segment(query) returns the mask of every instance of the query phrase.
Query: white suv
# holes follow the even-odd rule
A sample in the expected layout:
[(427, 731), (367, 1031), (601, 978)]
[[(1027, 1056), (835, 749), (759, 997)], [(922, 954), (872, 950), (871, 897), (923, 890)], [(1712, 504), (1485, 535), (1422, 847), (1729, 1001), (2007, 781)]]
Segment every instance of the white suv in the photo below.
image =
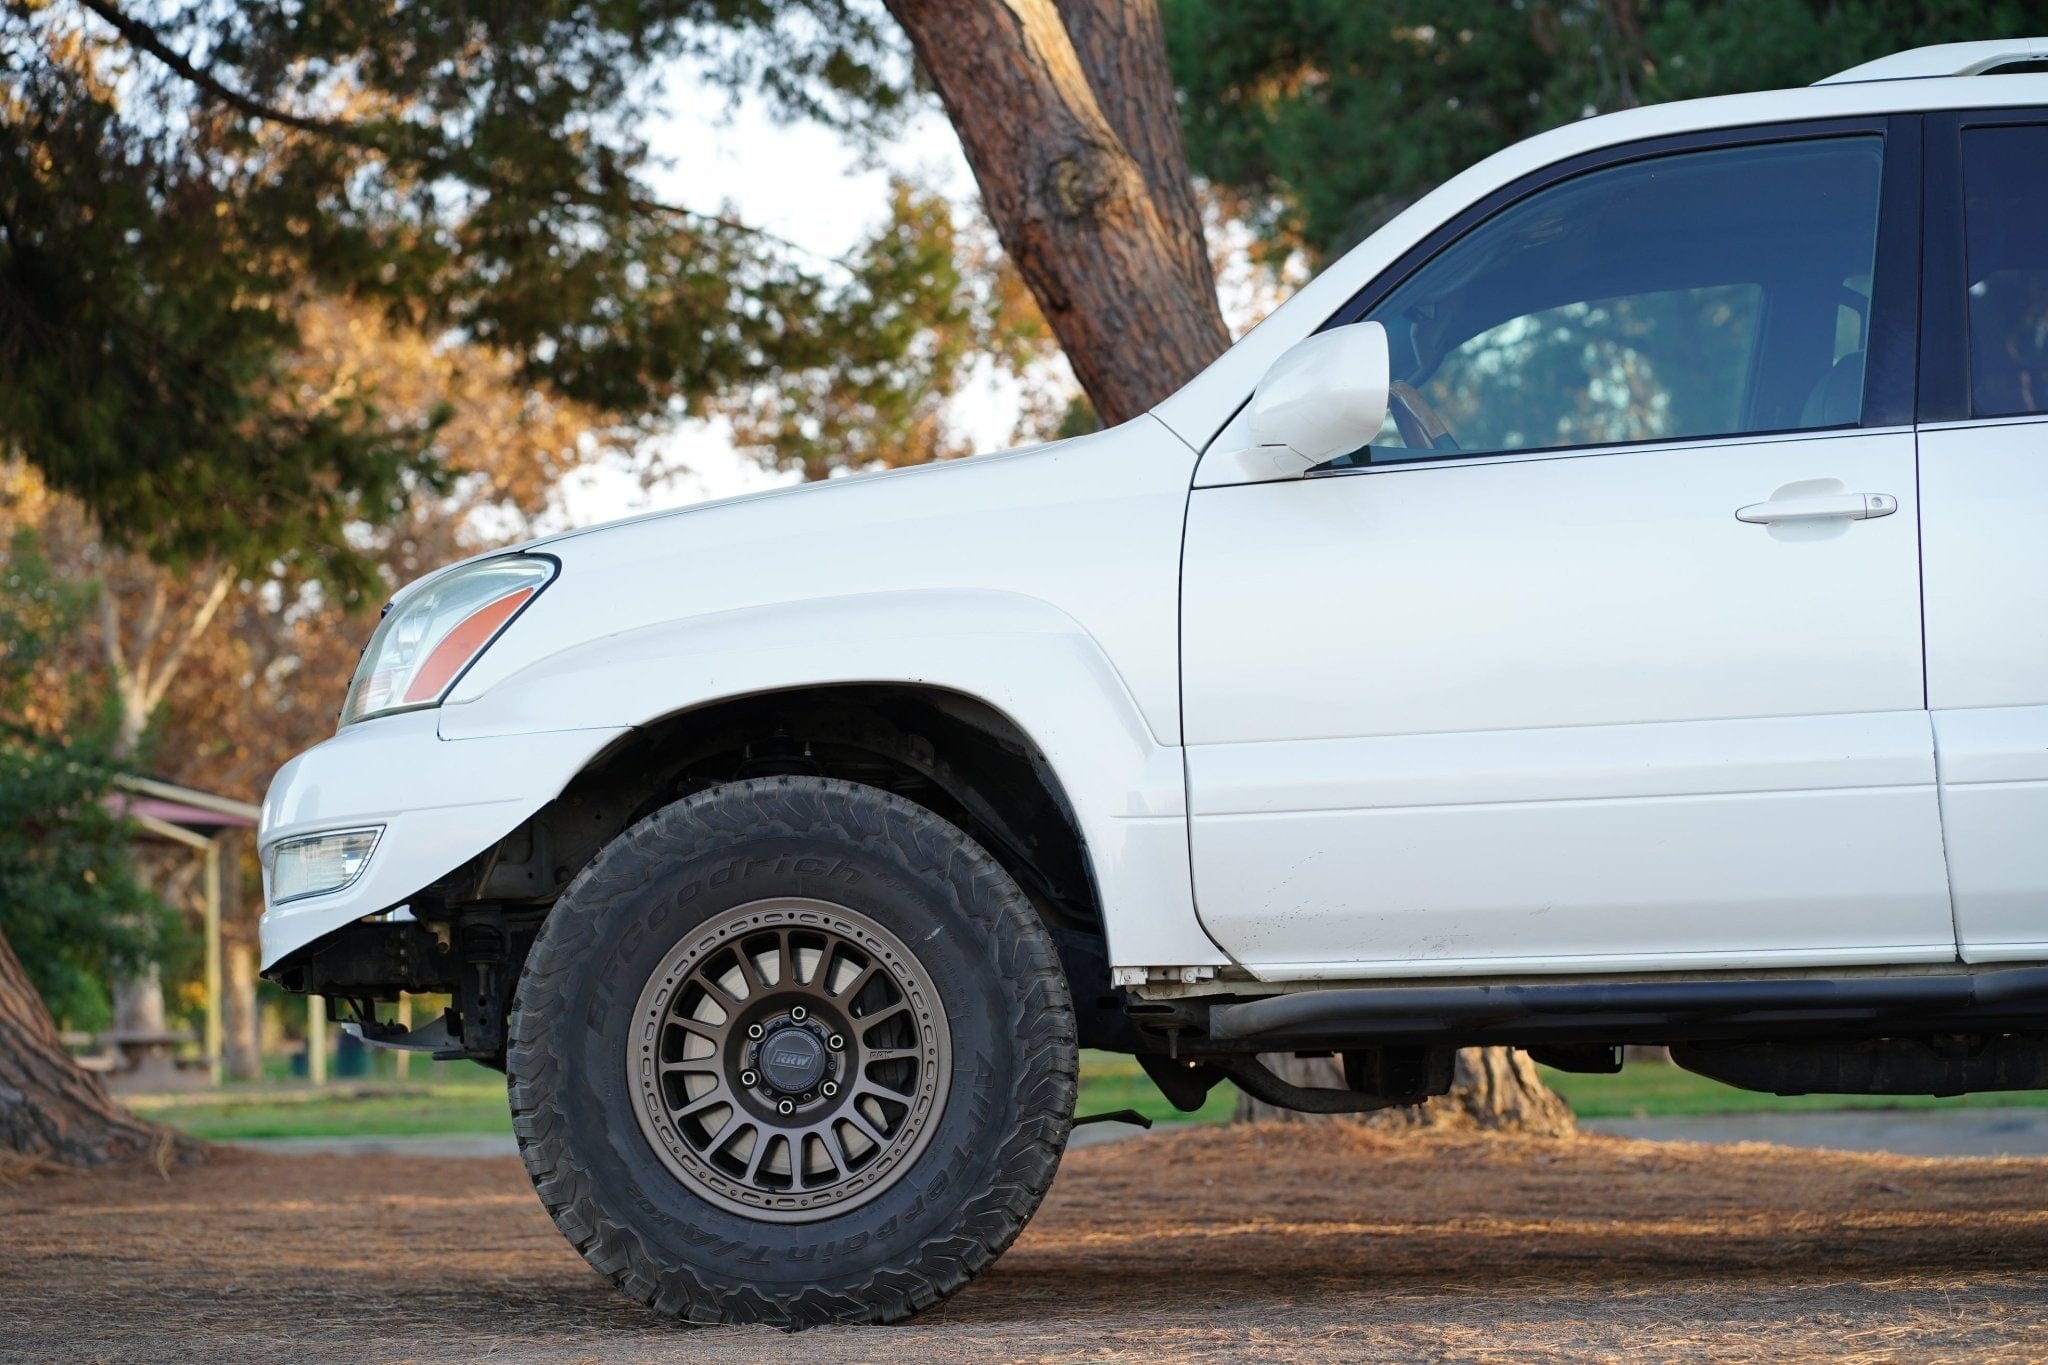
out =
[[(1131, 1053), (1187, 1109), (1224, 1077), (1271, 1103), (1329, 1111), (1414, 1102), (1445, 1087), (1457, 1046), (1513, 1044), (1560, 1068), (1614, 1069), (1624, 1042), (1669, 1044), (1679, 1064), (1740, 1086), (1789, 1092), (1944, 1093), (2048, 1084), (2048, 38), (1908, 52), (1805, 89), (1639, 109), (1550, 131), (1457, 176), (1356, 248), (1153, 413), (1095, 437), (898, 473), (810, 485), (563, 535), (446, 569), (401, 591), (366, 649), (337, 734), (281, 771), (264, 805), (265, 971), (378, 1041), (503, 1066), (524, 1159), (555, 1221), (594, 1265), (641, 1302), (690, 1320), (801, 1324), (900, 1319), (959, 1288), (1015, 1238), (1050, 1182), (1073, 1120), (1077, 1046)], [(1284, 1051), (1339, 1054), (1349, 1089), (1296, 1088), (1257, 1060)], [(382, 1007), (405, 991), (448, 993), (447, 1015), (408, 1033)]]

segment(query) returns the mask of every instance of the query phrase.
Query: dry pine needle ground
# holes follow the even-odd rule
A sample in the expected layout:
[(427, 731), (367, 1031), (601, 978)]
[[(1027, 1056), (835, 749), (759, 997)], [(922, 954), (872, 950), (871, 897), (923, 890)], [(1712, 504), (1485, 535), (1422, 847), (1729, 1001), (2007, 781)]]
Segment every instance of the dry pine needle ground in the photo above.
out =
[(1378, 1135), (1328, 1126), (1208, 1129), (1073, 1152), (1042, 1212), (1015, 1248), (951, 1304), (904, 1327), (780, 1334), (680, 1329), (649, 1318), (588, 1271), (546, 1221), (516, 1161), (277, 1157), (225, 1150), (201, 1168), (93, 1176), (32, 1176), (0, 1191), (0, 1356), (25, 1359), (561, 1360), (1409, 1359), (1646, 1358), (2040, 1359), (2048, 1356), (2048, 1160), (1941, 1160), (1583, 1138), (1563, 1141)]

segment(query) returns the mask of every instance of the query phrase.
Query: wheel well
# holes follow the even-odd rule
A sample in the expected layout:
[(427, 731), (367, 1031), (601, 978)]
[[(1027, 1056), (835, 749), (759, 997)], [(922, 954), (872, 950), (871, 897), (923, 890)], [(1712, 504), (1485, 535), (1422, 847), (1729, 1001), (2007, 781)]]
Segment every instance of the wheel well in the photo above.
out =
[(1071, 804), (1043, 753), (1015, 723), (982, 701), (946, 690), (905, 686), (847, 685), (758, 694), (677, 713), (632, 731), (587, 766), (556, 799), (494, 847), (431, 890), (451, 904), (549, 905), (605, 844), (643, 817), (686, 795), (726, 781), (782, 774), (830, 776), (887, 790), (932, 810), (973, 837), (1018, 882), (1058, 943), (1085, 1045), (1131, 1051), (1136, 1043), (1110, 985), (1102, 909), (1081, 830)]

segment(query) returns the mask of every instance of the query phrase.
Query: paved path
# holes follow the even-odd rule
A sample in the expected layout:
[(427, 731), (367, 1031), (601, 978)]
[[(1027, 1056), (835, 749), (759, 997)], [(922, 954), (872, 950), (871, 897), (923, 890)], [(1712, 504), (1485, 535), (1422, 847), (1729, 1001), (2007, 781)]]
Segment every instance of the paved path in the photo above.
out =
[[(1954, 1110), (1859, 1110), (1739, 1113), (1684, 1116), (1583, 1119), (1579, 1126), (1585, 1131), (1651, 1141), (1690, 1142), (1719, 1145), (1753, 1142), (1796, 1148), (1938, 1157), (2048, 1156), (2048, 1106)], [(335, 1136), (246, 1139), (234, 1144), (277, 1155), (348, 1155), (435, 1158), (516, 1157), (517, 1147), (510, 1133), (404, 1136)], [(1079, 1148), (1143, 1136), (1146, 1130), (1120, 1123), (1095, 1123), (1074, 1130), (1069, 1146)], [(1156, 1124), (1151, 1133), (1164, 1135), (1198, 1126), (1183, 1120)], [(303, 1086), (284, 1092), (296, 1098), (307, 1094)]]
[(272, 1154), (314, 1156), (497, 1157), (519, 1155), (515, 1138), (509, 1134), (475, 1135), (298, 1137), (237, 1140), (232, 1144)]
[[(1954, 1111), (1859, 1111), (1710, 1115), (1706, 1116), (1583, 1120), (1585, 1131), (1649, 1140), (1722, 1144), (1760, 1142), (1792, 1147), (1932, 1156), (2048, 1156), (2048, 1109), (1989, 1109)], [(238, 1144), (275, 1154), (317, 1156), (494, 1157), (518, 1155), (511, 1135), (441, 1135), (251, 1139)], [(1096, 1124), (1077, 1129), (1070, 1145), (1077, 1148), (1145, 1135), (1127, 1124)], [(1184, 1130), (1193, 1124), (1163, 1123), (1151, 1130), (1161, 1134)]]
[[(519, 1155), (514, 1137), (508, 1134), (487, 1135), (371, 1136), (298, 1137), (239, 1140), (233, 1144), (273, 1154), (315, 1156), (496, 1157)], [(1145, 1130), (1126, 1124), (1098, 1123), (1076, 1128), (1068, 1146), (1078, 1148), (1143, 1134)], [(1196, 1126), (1185, 1122), (1156, 1123), (1151, 1132), (1163, 1134)]]
[[(1731, 1114), (1682, 1117), (1587, 1119), (1580, 1124), (1585, 1131), (1649, 1140), (1723, 1144), (1759, 1142), (1791, 1147), (1931, 1156), (2048, 1156), (2048, 1108), (1929, 1111), (1859, 1111)], [(517, 1156), (516, 1144), (510, 1135), (442, 1135), (428, 1136), (302, 1137), (246, 1140), (238, 1144), (275, 1154), (431, 1157), (482, 1157)], [(1077, 1129), (1070, 1145), (1077, 1148), (1144, 1135), (1143, 1130), (1127, 1125), (1103, 1123)], [(1169, 1133), (1193, 1126), (1185, 1123), (1156, 1124), (1153, 1133)]]
[(2048, 1109), (2016, 1109), (1855, 1111), (1733, 1114), (1674, 1117), (1583, 1120), (1580, 1127), (1588, 1131), (1656, 1141), (1680, 1141), (1719, 1144), (1762, 1142), (1785, 1146), (1928, 1156), (2048, 1156)]

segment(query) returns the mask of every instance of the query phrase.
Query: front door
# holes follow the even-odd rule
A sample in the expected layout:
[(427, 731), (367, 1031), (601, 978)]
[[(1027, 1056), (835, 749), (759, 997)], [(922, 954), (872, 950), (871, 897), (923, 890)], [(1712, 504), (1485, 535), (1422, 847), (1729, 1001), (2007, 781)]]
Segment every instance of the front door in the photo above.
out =
[(1238, 960), (1271, 977), (1784, 966), (1941, 960), (1955, 954), (1922, 677), (1914, 433), (1865, 392), (1884, 311), (1899, 304), (1876, 255), (1884, 188), (1885, 136), (1881, 126), (1618, 161), (1552, 183), (1485, 217), (1416, 269), (1403, 264), (1363, 314), (1389, 329), (1397, 402), (1380, 440), (1302, 479), (1197, 488), (1191, 498), (1183, 580), (1184, 699), (1196, 895), (1205, 926)]

